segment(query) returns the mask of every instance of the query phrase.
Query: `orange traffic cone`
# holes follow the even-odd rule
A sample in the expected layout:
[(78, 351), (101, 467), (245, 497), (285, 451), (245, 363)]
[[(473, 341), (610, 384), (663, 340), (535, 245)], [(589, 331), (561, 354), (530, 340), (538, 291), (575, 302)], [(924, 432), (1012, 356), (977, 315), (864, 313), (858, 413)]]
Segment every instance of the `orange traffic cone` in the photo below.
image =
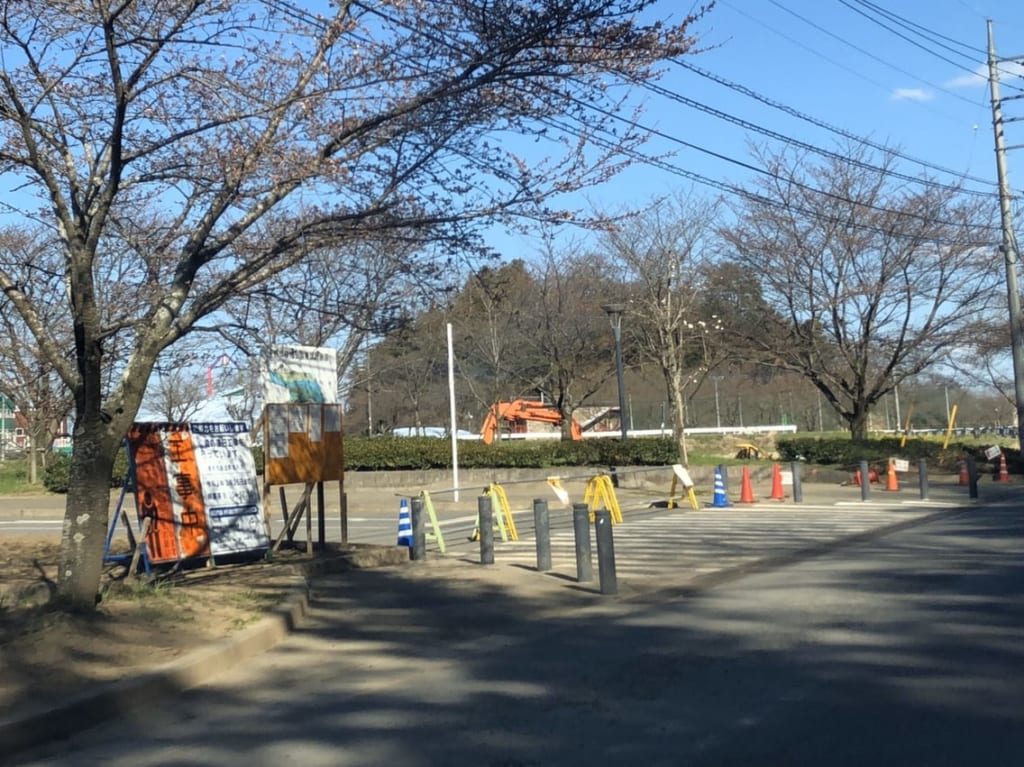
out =
[(895, 467), (895, 463), (891, 458), (888, 465), (888, 466), (886, 491), (898, 491), (899, 487), (897, 475)]
[(754, 503), (755, 501), (752, 491), (748, 466), (744, 466), (742, 472), (741, 496), (739, 500), (740, 503)]
[(965, 459), (961, 459), (959, 465), (960, 468), (959, 473), (959, 486), (966, 486), (970, 484), (967, 462)]
[(998, 479), (999, 482), (1009, 482), (1009, 476), (1007, 463), (1005, 454), (1001, 452), (1000, 455), (999, 474)]
[(774, 500), (785, 500), (785, 494), (783, 490), (781, 470), (779, 464), (774, 465), (773, 473), (772, 488), (770, 498)]

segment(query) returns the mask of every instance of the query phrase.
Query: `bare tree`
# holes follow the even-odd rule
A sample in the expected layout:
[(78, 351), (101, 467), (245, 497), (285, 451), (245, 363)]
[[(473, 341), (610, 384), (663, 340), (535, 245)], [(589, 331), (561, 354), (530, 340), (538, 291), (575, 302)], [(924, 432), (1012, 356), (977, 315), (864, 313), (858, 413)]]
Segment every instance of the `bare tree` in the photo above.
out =
[(149, 406), (165, 420), (174, 423), (184, 423), (190, 420), (201, 411), (207, 398), (207, 381), (203, 371), (175, 366), (164, 369), (156, 368), (154, 376), (150, 378), (146, 399)]
[(717, 313), (707, 311), (709, 301), (706, 277), (712, 260), (709, 240), (714, 240), (719, 205), (714, 201), (681, 195), (675, 198), (658, 202), (642, 213), (623, 218), (607, 230), (602, 239), (603, 252), (620, 278), (620, 295), (627, 300), (625, 327), (632, 347), (637, 350), (639, 361), (652, 362), (662, 374), (672, 415), (673, 433), (683, 464), (689, 463), (685, 435), (687, 392), (695, 390), (714, 367), (726, 358), (729, 346), (721, 341), (723, 325)]
[(769, 174), (751, 188), (738, 209), (736, 226), (723, 230), (739, 264), (760, 284), (765, 298), (776, 310), (763, 318), (771, 331), (754, 340), (773, 364), (808, 378), (846, 423), (854, 439), (866, 438), (870, 408), (904, 379), (927, 370), (968, 337), (971, 326), (986, 316), (997, 296), (998, 258), (993, 245), (990, 201), (973, 199), (951, 188), (922, 181), (917, 187), (895, 182), (888, 173), (895, 161), (891, 156), (871, 157), (865, 149), (851, 148), (848, 161), (832, 160), (819, 165), (793, 153), (761, 155)]
[(456, 336), (455, 346), (461, 381), (470, 392), (480, 413), (484, 412), (498, 401), (515, 399), (525, 394), (523, 381), (517, 373), (518, 361), (525, 344), (521, 336), (519, 314), (536, 290), (536, 285), (524, 261), (516, 259), (498, 268), (484, 268), (472, 273), (464, 287), (451, 301), (450, 314)]
[(456, 271), (446, 253), (437, 253), (437, 245), (430, 242), (431, 229), (414, 233), (399, 232), (316, 252), (227, 306), (232, 321), (216, 326), (216, 331), (252, 356), (259, 356), (269, 343), (335, 347), (338, 351), (338, 375), (342, 381), (350, 374), (353, 362), (367, 338), (385, 335), (400, 327), (417, 307), (427, 306), (445, 294)]
[[(37, 482), (40, 457), (45, 468), (47, 456), (55, 438), (61, 434), (73, 404), (71, 393), (56, 374), (12, 302), (0, 297), (0, 391), (14, 402), (27, 426), (28, 440), (28, 473), (30, 484)], [(66, 305), (60, 301), (60, 281), (59, 246), (47, 232), (37, 227), (12, 228), (0, 231), (0, 268), (16, 276), (25, 293), (35, 303), (39, 317), (48, 327), (68, 355), (72, 343)]]
[[(689, 51), (688, 18), (673, 26), (651, 18), (649, 0), (551, 0), (510, 3), (479, 0), (338, 2), (324, 18), (283, 0), (264, 3), (126, 0), (6, 0), (0, 15), (0, 45), (6, 60), (0, 76), (0, 160), (23, 192), (8, 201), (20, 214), (42, 220), (61, 243), (60, 279), (74, 340), (72, 359), (39, 312), (38, 302), (12, 272), (0, 269), (0, 286), (75, 399), (74, 448), (59, 570), (58, 598), (79, 606), (93, 605), (99, 582), (112, 466), (117, 449), (139, 408), (150, 373), (160, 353), (239, 294), (247, 293), (307, 256), (385, 233), (433, 228), (435, 234), (468, 244), (473, 222), (520, 214), (545, 215), (545, 199), (604, 177), (643, 136), (638, 131), (625, 135), (618, 146), (590, 143), (609, 115), (623, 106), (609, 82), (643, 80), (657, 61)], [(546, 141), (549, 159), (523, 155), (533, 146), (504, 140), (514, 132)], [(552, 119), (572, 127), (573, 135), (559, 132)]]
[(528, 296), (516, 318), (520, 346), (516, 353), (517, 366), (514, 372), (520, 390), (540, 392), (563, 417), (561, 429), (563, 439), (569, 439), (573, 413), (602, 387), (615, 372), (611, 330), (602, 307), (614, 293), (607, 269), (601, 259), (571, 243), (556, 249), (548, 242), (539, 262), (531, 268), (536, 291)]

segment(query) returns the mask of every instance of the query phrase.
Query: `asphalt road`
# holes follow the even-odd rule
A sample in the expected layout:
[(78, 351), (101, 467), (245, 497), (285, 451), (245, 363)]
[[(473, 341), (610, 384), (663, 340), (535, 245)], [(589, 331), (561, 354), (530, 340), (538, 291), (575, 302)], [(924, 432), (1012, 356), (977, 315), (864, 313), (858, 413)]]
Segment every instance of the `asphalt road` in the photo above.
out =
[(158, 698), (111, 724), (56, 745), (25, 764), (198, 765), (497, 765), (994, 765), (1020, 765), (1024, 746), (1024, 515), (1013, 498), (1001, 504), (979, 505), (884, 536), (707, 588), (648, 601), (596, 600), (519, 566), (502, 570), (429, 568), (355, 573), (319, 581), (313, 621), (278, 647), (184, 695)]

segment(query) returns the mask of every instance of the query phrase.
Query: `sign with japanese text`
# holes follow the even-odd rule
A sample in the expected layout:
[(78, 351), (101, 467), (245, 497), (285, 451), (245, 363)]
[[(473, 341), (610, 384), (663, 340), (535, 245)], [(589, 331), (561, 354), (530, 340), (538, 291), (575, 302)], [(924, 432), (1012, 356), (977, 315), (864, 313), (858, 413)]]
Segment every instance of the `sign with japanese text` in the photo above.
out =
[(268, 549), (269, 540), (262, 514), (259, 491), (248, 429), (244, 423), (134, 423), (128, 434), (129, 459), (134, 472), (136, 501), (140, 522), (149, 517), (150, 526), (146, 539), (147, 552), (151, 562), (158, 563)]

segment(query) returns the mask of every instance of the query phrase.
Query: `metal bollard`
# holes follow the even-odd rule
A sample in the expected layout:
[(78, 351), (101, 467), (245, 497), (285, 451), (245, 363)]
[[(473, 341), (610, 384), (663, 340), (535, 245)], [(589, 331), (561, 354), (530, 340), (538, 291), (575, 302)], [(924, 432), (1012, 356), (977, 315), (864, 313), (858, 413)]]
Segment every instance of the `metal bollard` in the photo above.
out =
[(537, 572), (546, 572), (552, 570), (552, 562), (550, 538), (549, 512), (546, 499), (533, 499), (533, 509), (536, 543)]
[(918, 461), (920, 498), (922, 500), (927, 500), (929, 493), (928, 475), (927, 460), (923, 458)]
[(425, 553), (426, 541), (423, 514), (422, 515), (423, 507), (421, 498), (412, 498), (410, 505), (410, 514), (412, 530), (412, 537), (413, 543), (410, 553), (412, 561), (425, 559)]
[(490, 494), (478, 495), (478, 519), (480, 542), (480, 564), (494, 564), (494, 545), (493, 512)]
[(973, 455), (967, 457), (969, 481), (969, 498), (974, 499), (978, 499), (979, 495), (978, 490), (978, 473), (975, 459)]
[(860, 475), (861, 479), (860, 483), (861, 487), (861, 497), (862, 501), (867, 501), (870, 497), (870, 481), (869, 466), (867, 461), (860, 461)]
[(595, 513), (595, 526), (600, 587), (600, 593), (606, 595), (613, 595), (618, 593), (611, 514), (608, 509), (597, 509)]
[(792, 477), (793, 497), (794, 503), (800, 503), (803, 501), (802, 490), (802, 484), (800, 470), (800, 462), (796, 461), (790, 461), (790, 469)]
[(593, 580), (592, 556), (590, 534), (589, 509), (585, 503), (573, 503), (573, 519), (578, 582), (588, 582)]

